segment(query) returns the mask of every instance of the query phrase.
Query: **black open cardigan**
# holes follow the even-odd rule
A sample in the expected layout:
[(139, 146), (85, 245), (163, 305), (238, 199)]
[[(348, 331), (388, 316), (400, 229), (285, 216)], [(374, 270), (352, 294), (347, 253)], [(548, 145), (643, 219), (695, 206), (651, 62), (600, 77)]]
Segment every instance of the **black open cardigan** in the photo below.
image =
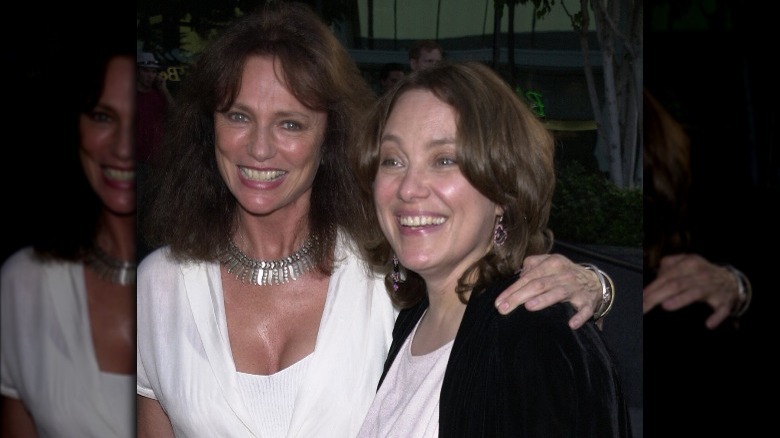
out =
[[(631, 437), (630, 424), (615, 365), (599, 330), (592, 321), (577, 330), (569, 329), (567, 322), (575, 312), (571, 304), (556, 304), (540, 311), (529, 312), (522, 306), (507, 316), (499, 314), (493, 303), (498, 294), (516, 280), (516, 276), (499, 282), (480, 295), (472, 294), (454, 342), (445, 373), (441, 392), (439, 437), (573, 437)], [(427, 298), (414, 307), (401, 311), (393, 331), (393, 340), (379, 385), (382, 381), (405, 340), (411, 333), (429, 304)]]

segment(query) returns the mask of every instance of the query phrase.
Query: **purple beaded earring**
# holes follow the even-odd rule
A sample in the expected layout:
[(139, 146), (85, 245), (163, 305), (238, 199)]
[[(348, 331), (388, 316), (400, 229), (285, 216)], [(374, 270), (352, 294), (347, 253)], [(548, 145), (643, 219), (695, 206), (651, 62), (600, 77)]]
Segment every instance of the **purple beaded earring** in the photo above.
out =
[(395, 292), (398, 290), (400, 281), (400, 272), (399, 263), (398, 259), (396, 255), (393, 255), (393, 271), (392, 275), (393, 285), (393, 291)]
[(503, 215), (499, 217), (494, 229), (494, 244), (498, 247), (502, 246), (506, 242), (507, 236), (507, 232), (504, 227), (502, 223), (503, 219)]

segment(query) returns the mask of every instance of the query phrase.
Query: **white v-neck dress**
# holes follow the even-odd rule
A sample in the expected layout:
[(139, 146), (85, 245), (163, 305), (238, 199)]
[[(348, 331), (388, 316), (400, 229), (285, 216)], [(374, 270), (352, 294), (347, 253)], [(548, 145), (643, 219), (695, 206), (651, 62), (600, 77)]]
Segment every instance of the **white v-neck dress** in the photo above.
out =
[[(166, 412), (177, 435), (181, 437), (275, 437), (256, 427), (255, 414), (244, 400), (229, 342), (219, 264), (215, 262), (183, 264), (169, 258), (169, 248), (160, 248), (148, 255), (139, 266), (138, 291), (137, 394), (158, 400)], [(350, 438), (356, 436), (375, 393), (392, 337), (392, 330), (397, 313), (391, 303), (380, 276), (370, 275), (354, 250), (340, 236), (336, 251), (337, 267), (330, 278), (326, 300), (315, 348), (309, 359), (305, 373), (301, 376), (286, 437)]]
[(32, 248), (28, 247), (16, 252), (3, 263), (0, 284), (0, 391), (3, 396), (22, 400), (35, 421), (40, 437), (135, 437), (135, 397), (133, 393), (134, 375), (102, 373), (99, 369), (91, 334), (87, 304), (83, 265), (79, 263), (61, 262), (41, 262), (34, 258)]

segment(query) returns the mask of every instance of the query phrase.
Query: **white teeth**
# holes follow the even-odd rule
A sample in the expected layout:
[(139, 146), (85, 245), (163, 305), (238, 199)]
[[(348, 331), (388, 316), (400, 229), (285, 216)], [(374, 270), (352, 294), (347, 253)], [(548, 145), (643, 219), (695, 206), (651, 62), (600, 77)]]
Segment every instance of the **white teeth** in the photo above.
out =
[(417, 227), (429, 225), (439, 225), (445, 222), (446, 219), (443, 217), (419, 216), (406, 216), (404, 217), (400, 217), (400, 221), (401, 225), (406, 226), (413, 227)]
[(104, 175), (111, 179), (119, 181), (127, 182), (135, 180), (135, 171), (131, 170), (125, 170), (114, 168), (102, 168)]
[(285, 174), (285, 172), (280, 170), (264, 171), (256, 170), (244, 167), (239, 167), (240, 170), (243, 176), (249, 179), (256, 181), (270, 181), (275, 179)]

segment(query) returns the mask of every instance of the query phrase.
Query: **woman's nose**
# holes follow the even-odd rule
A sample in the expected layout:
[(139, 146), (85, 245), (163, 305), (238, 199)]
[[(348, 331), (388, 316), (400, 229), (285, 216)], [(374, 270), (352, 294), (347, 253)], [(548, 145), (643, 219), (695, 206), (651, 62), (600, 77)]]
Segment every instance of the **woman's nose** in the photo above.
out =
[(124, 160), (134, 159), (135, 155), (135, 131), (133, 123), (122, 123), (116, 133), (116, 137), (113, 146), (113, 153), (118, 157)]
[(249, 155), (259, 161), (263, 161), (272, 157), (275, 153), (276, 148), (275, 147), (274, 137), (269, 128), (265, 128), (261, 126), (255, 126), (252, 130), (249, 136), (247, 144), (247, 148)]
[(416, 166), (410, 165), (401, 179), (398, 191), (398, 197), (406, 202), (410, 202), (420, 198), (426, 197), (430, 192), (427, 183), (428, 179), (425, 170), (420, 166)]

